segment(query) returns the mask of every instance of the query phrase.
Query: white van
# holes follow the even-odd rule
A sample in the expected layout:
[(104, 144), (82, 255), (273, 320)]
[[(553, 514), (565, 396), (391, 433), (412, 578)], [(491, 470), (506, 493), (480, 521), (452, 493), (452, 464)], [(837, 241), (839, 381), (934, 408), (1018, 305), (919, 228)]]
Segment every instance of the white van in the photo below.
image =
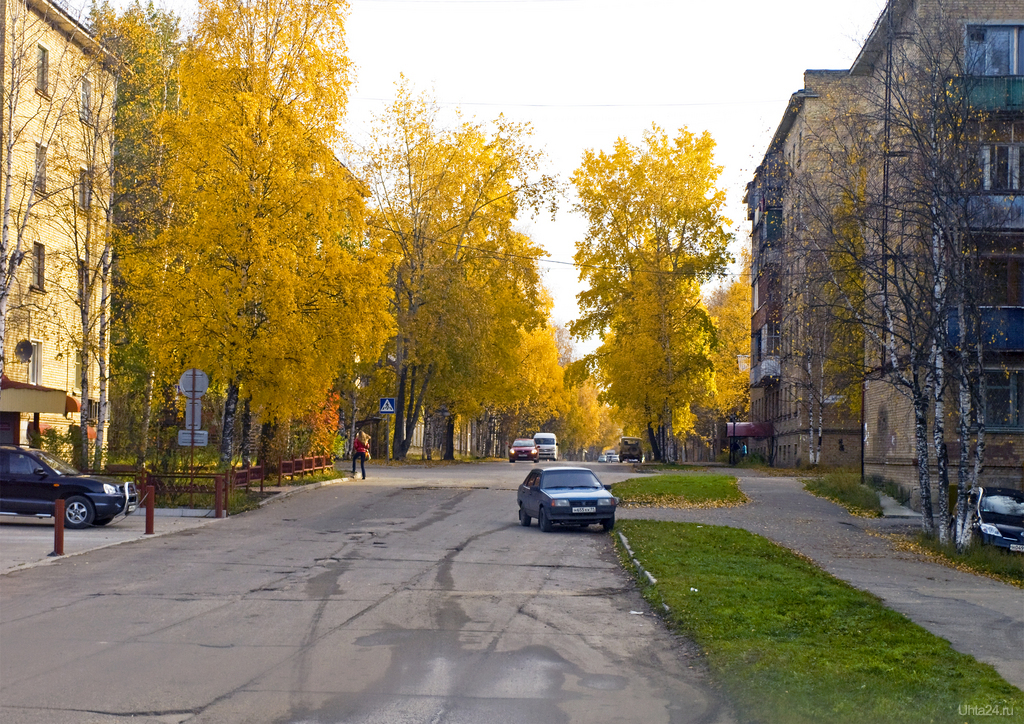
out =
[(538, 460), (549, 459), (555, 461), (558, 459), (558, 452), (556, 436), (552, 433), (545, 433), (541, 432), (534, 435), (533, 440), (538, 449)]

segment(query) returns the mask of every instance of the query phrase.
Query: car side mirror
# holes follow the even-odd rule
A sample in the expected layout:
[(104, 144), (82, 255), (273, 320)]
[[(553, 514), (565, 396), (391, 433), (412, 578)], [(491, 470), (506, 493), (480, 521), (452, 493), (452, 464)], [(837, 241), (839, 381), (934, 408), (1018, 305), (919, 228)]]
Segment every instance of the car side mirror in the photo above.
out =
[(35, 475), (41, 477), (45, 477), (47, 474), (46, 470), (42, 467), (38, 467), (33, 470)]

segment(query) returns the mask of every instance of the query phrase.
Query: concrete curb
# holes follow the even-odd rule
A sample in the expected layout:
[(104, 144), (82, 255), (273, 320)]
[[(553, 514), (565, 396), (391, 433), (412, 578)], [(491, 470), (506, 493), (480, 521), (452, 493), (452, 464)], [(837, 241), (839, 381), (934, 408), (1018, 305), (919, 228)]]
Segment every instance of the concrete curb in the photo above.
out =
[(260, 508), (273, 502), (282, 500), (300, 493), (317, 489), (321, 487), (332, 485), (352, 480), (354, 478), (344, 477), (297, 486), (293, 489), (280, 492), (258, 503)]

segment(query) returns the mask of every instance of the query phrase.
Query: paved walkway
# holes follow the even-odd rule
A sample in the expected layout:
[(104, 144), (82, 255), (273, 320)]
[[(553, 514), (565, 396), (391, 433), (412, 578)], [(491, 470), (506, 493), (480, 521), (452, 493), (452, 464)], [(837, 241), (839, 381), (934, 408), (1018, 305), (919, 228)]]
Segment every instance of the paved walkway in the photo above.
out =
[[(79, 530), (65, 529), (64, 546), (64, 558), (107, 547), (178, 532), (217, 522), (211, 511), (172, 509), (155, 509), (154, 536), (145, 535), (145, 509), (139, 509), (135, 513), (105, 526)], [(0, 575), (40, 565), (46, 565), (59, 559), (50, 555), (54, 549), (54, 527), (52, 518), (0, 516)], [(336, 480), (302, 485), (276, 487), (267, 485), (264, 491), (275, 494), (263, 501), (261, 505), (301, 492), (349, 479), (340, 477)]]
[(887, 533), (912, 533), (920, 528), (919, 518), (891, 517), (876, 519), (853, 517), (838, 505), (807, 493), (796, 479), (781, 477), (758, 477), (758, 471), (735, 469), (741, 488), (753, 502), (734, 508), (702, 509), (620, 509), (617, 517), (705, 523), (741, 528), (763, 536), (808, 557), (835, 576), (880, 597), (883, 602), (931, 632), (949, 641), (955, 649), (994, 666), (1008, 682), (1024, 690), (1024, 590), (985, 577), (966, 573), (931, 562), (915, 553), (897, 550)]

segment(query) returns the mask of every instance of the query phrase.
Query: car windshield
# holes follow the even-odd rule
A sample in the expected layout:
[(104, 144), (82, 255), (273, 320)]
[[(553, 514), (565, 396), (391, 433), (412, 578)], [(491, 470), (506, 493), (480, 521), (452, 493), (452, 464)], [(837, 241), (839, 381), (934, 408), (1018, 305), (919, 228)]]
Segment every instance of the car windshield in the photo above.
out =
[(991, 494), (982, 496), (981, 507), (981, 511), (1001, 515), (1017, 517), (1024, 517), (1024, 495), (1020, 498), (1008, 495), (996, 494)]
[(513, 442), (513, 447), (532, 447), (534, 444), (533, 440), (527, 439), (520, 439)]
[(541, 489), (566, 488), (577, 488), (598, 489), (603, 487), (594, 474), (588, 470), (547, 470), (543, 476), (540, 485)]
[(551, 445), (555, 444), (555, 438), (551, 437), (535, 437), (534, 440), (537, 444)]
[(49, 466), (53, 471), (59, 475), (80, 475), (81, 473), (76, 469), (62, 460), (51, 454), (45, 451), (35, 451), (39, 458)]

